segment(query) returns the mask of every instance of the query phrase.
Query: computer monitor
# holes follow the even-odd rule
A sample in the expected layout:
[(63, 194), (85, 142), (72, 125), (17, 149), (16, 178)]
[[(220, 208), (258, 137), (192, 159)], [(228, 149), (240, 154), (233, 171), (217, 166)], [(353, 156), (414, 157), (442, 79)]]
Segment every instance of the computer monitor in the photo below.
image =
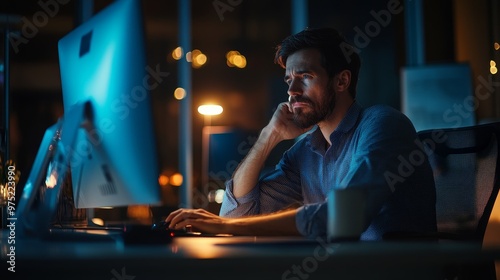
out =
[[(64, 116), (58, 124), (48, 129), (36, 158), (19, 206), (20, 215), (38, 226), (46, 227), (54, 213), (60, 192), (61, 177), (67, 170), (71, 170), (73, 197), (76, 208), (91, 208), (108, 206), (147, 205), (161, 205), (160, 189), (158, 182), (159, 170), (150, 96), (149, 91), (156, 82), (146, 63), (144, 27), (140, 2), (136, 0), (119, 0), (112, 3), (88, 20), (60, 39), (58, 47), (64, 110)], [(34, 207), (39, 216), (37, 221), (28, 215), (30, 207)]]
[(77, 208), (108, 206), (121, 206), (135, 204), (159, 203), (158, 166), (151, 103), (148, 89), (158, 83), (150, 72), (152, 68), (146, 66), (144, 30), (140, 4), (139, 0), (120, 0), (113, 3), (95, 16), (72, 31), (59, 41), (59, 57), (64, 109), (68, 110), (76, 104), (89, 101), (93, 110), (93, 119), (94, 129), (87, 133), (82, 129), (76, 143), (71, 164), (75, 204)]

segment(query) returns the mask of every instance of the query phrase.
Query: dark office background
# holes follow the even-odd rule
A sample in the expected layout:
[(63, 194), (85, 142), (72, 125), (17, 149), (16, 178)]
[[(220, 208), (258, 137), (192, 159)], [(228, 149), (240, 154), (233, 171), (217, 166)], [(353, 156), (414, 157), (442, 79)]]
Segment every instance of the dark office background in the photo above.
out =
[[(283, 70), (273, 63), (275, 45), (292, 32), (291, 25), (292, 19), (290, 1), (243, 0), (239, 1), (212, 1), (192, 0), (192, 48), (201, 50), (209, 59), (201, 68), (193, 69), (193, 127), (194, 187), (200, 187), (203, 117), (195, 111), (198, 106), (209, 101), (219, 103), (225, 109), (222, 115), (212, 117), (210, 125), (225, 126), (256, 132), (267, 123), (277, 103), (287, 99), (286, 88), (282, 78)], [(78, 1), (39, 0), (1, 1), (0, 10), (1, 15), (16, 15), (25, 21), (34, 22), (36, 13), (42, 10), (40, 3), (56, 2), (58, 9), (45, 24), (38, 26), (26, 42), (11, 44), (10, 61), (10, 109), (10, 153), (22, 173), (21, 185), (28, 175), (45, 129), (56, 122), (63, 113), (57, 49), (57, 41), (78, 24)], [(424, 4), (425, 64), (455, 63), (464, 62), (471, 66), (473, 84), (477, 83), (476, 77), (490, 77), (490, 61), (497, 57), (494, 44), (498, 37), (498, 0), (469, 1), (465, 0), (425, 0)], [(172, 94), (178, 86), (177, 63), (170, 54), (178, 45), (178, 26), (177, 1), (164, 1), (144, 0), (143, 5), (146, 30), (148, 65), (157, 65), (164, 71), (171, 73), (152, 93), (157, 138), (162, 172), (169, 175), (179, 171), (178, 135), (179, 103)], [(373, 36), (368, 36), (369, 42), (359, 50), (362, 60), (357, 99), (362, 105), (385, 104), (401, 110), (400, 69), (406, 65), (405, 18), (404, 1), (400, 2), (403, 12), (391, 15), (390, 21)], [(373, 14), (386, 9), (390, 0), (343, 0), (329, 1), (309, 0), (309, 27), (329, 26), (337, 28), (351, 41), (356, 38), (357, 30), (364, 30), (369, 23), (375, 20)], [(492, 94), (490, 99), (481, 101), (475, 113), (478, 122), (499, 118), (498, 101)], [(247, 65), (244, 69), (227, 66), (225, 55), (229, 50), (237, 50), (246, 57)], [(109, 4), (110, 0), (94, 0), (94, 14)], [(231, 9), (217, 13), (216, 3), (230, 5)], [(2, 38), (2, 63), (5, 44)], [(2, 112), (1, 123), (3, 128), (4, 116)]]

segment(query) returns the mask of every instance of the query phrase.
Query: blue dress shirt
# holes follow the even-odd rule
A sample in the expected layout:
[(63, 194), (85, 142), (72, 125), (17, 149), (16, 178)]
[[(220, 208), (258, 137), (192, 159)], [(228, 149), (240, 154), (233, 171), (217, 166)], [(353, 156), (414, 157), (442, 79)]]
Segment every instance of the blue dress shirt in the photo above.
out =
[(233, 194), (233, 180), (226, 181), (226, 190), (220, 212), (220, 216), (233, 217), (270, 213), (290, 207), (299, 207), (296, 217), (297, 230), (303, 235), (310, 238), (325, 237), (327, 229), (327, 195), (332, 189), (353, 188), (361, 188), (368, 194), (365, 207), (366, 227), (361, 236), (361, 240), (380, 240), (387, 231), (436, 231), (435, 198), (435, 189), (432, 171), (422, 146), (418, 144), (417, 135), (411, 122), (404, 114), (388, 106), (378, 105), (364, 109), (355, 101), (337, 128), (330, 136), (331, 146), (328, 146), (321, 132), (317, 127), (291, 147), (284, 155), (274, 170), (261, 178), (257, 186), (243, 197), (235, 198)]

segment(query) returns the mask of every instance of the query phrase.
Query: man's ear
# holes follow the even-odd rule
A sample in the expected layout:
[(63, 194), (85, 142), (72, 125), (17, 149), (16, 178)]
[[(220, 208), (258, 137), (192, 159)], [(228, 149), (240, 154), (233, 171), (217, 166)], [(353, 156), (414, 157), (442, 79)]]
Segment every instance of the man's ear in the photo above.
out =
[(337, 76), (337, 80), (335, 86), (338, 92), (348, 91), (349, 86), (351, 81), (351, 71), (349, 70), (342, 70)]

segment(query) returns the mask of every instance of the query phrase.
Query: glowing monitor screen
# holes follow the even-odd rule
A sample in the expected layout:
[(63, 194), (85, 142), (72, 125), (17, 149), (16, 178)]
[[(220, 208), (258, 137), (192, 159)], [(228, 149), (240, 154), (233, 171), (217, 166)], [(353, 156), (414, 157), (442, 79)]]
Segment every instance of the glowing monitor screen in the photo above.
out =
[(91, 121), (88, 127), (79, 129), (75, 144), (72, 148), (70, 162), (74, 201), (76, 208), (89, 208), (107, 206), (122, 206), (138, 204), (160, 204), (159, 174), (151, 104), (149, 89), (157, 82), (152, 68), (146, 65), (144, 29), (140, 2), (133, 0), (120, 0), (114, 2), (60, 39), (58, 47), (61, 79), (65, 115), (76, 104), (89, 103)]

